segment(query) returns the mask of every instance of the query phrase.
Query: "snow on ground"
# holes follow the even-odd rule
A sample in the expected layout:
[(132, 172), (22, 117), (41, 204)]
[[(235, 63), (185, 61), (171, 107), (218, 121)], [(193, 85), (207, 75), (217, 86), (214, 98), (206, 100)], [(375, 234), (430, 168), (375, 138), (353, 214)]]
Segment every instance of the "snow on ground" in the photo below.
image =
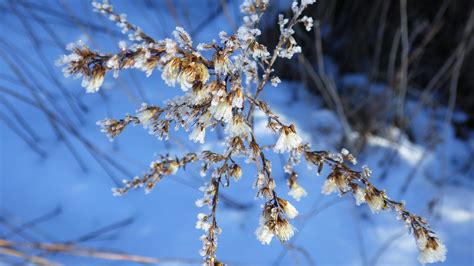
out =
[[(30, 107), (21, 105), (21, 109), (40, 135), (45, 137), (40, 144), (49, 154), (43, 161), (2, 123), (1, 128), (1, 149), (0, 208), (2, 215), (18, 225), (60, 207), (62, 211), (59, 216), (35, 227), (36, 232), (29, 232), (35, 241), (72, 241), (91, 231), (116, 222), (131, 218), (131, 224), (99, 238), (83, 242), (84, 246), (108, 249), (161, 258), (184, 258), (199, 261), (200, 231), (195, 229), (196, 215), (201, 211), (193, 204), (202, 194), (196, 189), (207, 179), (199, 176), (197, 167), (162, 180), (149, 195), (137, 190), (122, 197), (113, 197), (110, 189), (115, 185), (79, 143), (73, 142), (87, 161), (89, 172), (82, 172), (64, 145), (55, 138), (47, 124), (44, 115)], [(243, 210), (221, 205), (217, 216), (224, 233), (219, 238), (219, 258), (234, 265), (286, 265), (290, 264), (345, 265), (417, 265), (417, 252), (413, 238), (407, 234), (393, 213), (371, 214), (366, 206), (356, 207), (351, 197), (323, 196), (320, 192), (325, 172), (320, 178), (303, 164), (298, 168), (301, 184), (308, 192), (308, 196), (299, 202), (292, 202), (302, 214), (294, 222), (299, 232), (290, 243), (305, 252), (288, 251), (275, 240), (268, 246), (262, 246), (255, 237), (254, 232), (258, 224), (261, 200), (254, 200), (255, 192), (252, 188), (255, 174), (252, 166), (245, 167), (242, 179), (224, 190), (227, 197), (249, 206)], [(467, 159), (462, 147), (467, 144), (455, 139), (451, 134), (445, 149), (428, 150), (425, 146), (413, 144), (403, 137), (399, 145), (383, 137), (370, 137), (368, 146), (359, 157), (359, 163), (369, 165), (373, 171), (375, 185), (384, 188), (395, 199), (399, 199), (399, 190), (406, 176), (416, 167), (420, 167), (404, 197), (407, 201), (409, 210), (428, 217), (435, 231), (439, 233), (448, 248), (447, 265), (473, 265), (474, 197), (472, 189), (455, 187), (437, 188), (425, 177), (439, 174), (442, 155), (456, 162), (445, 166), (444, 171), (461, 180), (463, 175), (453, 167)], [(79, 131), (99, 147), (125, 165), (134, 174), (144, 173), (157, 153), (181, 154), (203, 148), (189, 142), (186, 132), (178, 131), (167, 145), (149, 135), (140, 127), (129, 128), (111, 144), (94, 123), (107, 116), (120, 117), (139, 108), (141, 102), (132, 87), (126, 72), (117, 80), (108, 78), (104, 91), (108, 98), (106, 103), (98, 94), (81, 97), (91, 109)], [(285, 121), (295, 123), (303, 139), (311, 142), (314, 149), (339, 150), (338, 144), (344, 135), (335, 113), (321, 107), (320, 99), (310, 95), (297, 83), (283, 82), (278, 88), (268, 87), (261, 96)], [(176, 88), (167, 88), (157, 72), (147, 80), (142, 73), (134, 73), (146, 91), (149, 102), (160, 103), (180, 91)], [(220, 30), (230, 30), (226, 20), (221, 16), (202, 31), (195, 42), (216, 38)], [(276, 139), (265, 129), (265, 117), (257, 111), (256, 128), (259, 139), (266, 143), (273, 143)], [(117, 10), (127, 11), (129, 19), (139, 24), (147, 19), (129, 4), (121, 3), (116, 6)], [(275, 166), (279, 193), (287, 195), (283, 171), (278, 172), (277, 164), (283, 159), (279, 156), (271, 156)], [(383, 161), (387, 152), (396, 151), (396, 160), (382, 181), (376, 176), (384, 171)], [(89, 259), (54, 255), (50, 258), (72, 265), (91, 264)], [(427, 211), (427, 203), (440, 194), (444, 197), (434, 216)], [(78, 81), (63, 79), (58, 69), (57, 74), (72, 92), (83, 91)], [(206, 136), (209, 147), (221, 145), (217, 131)], [(69, 42), (86, 35), (79, 32), (66, 35), (66, 29), (58, 28)], [(345, 83), (364, 83), (364, 77), (352, 76), (343, 79)], [(47, 54), (52, 64), (61, 52), (51, 48)], [(173, 18), (167, 17), (168, 28), (158, 36), (172, 32)], [(91, 20), (106, 23), (90, 11), (84, 10)], [(420, 125), (426, 122), (428, 114), (423, 111), (418, 118)], [(100, 45), (101, 48), (115, 51), (116, 45)], [(196, 12), (199, 5), (191, 3), (190, 12)], [(158, 31), (144, 22), (144, 30)], [(96, 263), (116, 265), (105, 260)], [(20, 234), (11, 239), (24, 240)], [(29, 47), (26, 42), (19, 47)]]

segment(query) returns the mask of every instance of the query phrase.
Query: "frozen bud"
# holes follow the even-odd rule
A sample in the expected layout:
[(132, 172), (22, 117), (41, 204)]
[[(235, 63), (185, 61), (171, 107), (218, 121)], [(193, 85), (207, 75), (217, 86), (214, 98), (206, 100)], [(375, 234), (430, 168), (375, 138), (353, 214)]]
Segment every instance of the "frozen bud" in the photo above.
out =
[(341, 151), (341, 155), (344, 156), (342, 157), (349, 161), (354, 165), (358, 164), (356, 159), (347, 149), (343, 148)]
[(257, 237), (257, 239), (264, 245), (269, 245), (274, 235), (273, 231), (270, 227), (265, 224), (261, 224), (257, 229), (255, 233)]
[(168, 163), (165, 172), (164, 170), (164, 174), (168, 175), (172, 175), (176, 174), (179, 168), (179, 163), (176, 161), (172, 161)]
[(278, 17), (278, 23), (281, 29), (285, 27), (284, 26), (289, 22), (289, 19), (284, 17), (284, 15), (283, 14), (279, 14)]
[(231, 122), (227, 124), (226, 130), (225, 130), (227, 134), (231, 137), (238, 137), (245, 138), (243, 139), (249, 138), (251, 130), (250, 126), (247, 123), (241, 114), (238, 114), (234, 116)]
[(313, 25), (313, 18), (306, 16), (304, 16), (301, 20), (301, 21), (305, 27), (306, 31), (310, 31), (312, 29)]
[(158, 58), (156, 57), (152, 57), (140, 62), (140, 64), (136, 67), (145, 72), (147, 77), (151, 76), (151, 75), (158, 64)]
[(126, 192), (127, 191), (123, 188), (113, 188), (111, 189), (113, 196), (121, 196), (125, 194)]
[(151, 193), (152, 190), (155, 186), (161, 179), (162, 178), (158, 175), (154, 175), (152, 179), (147, 184), (146, 182), (145, 190), (145, 194), (147, 194)]
[(203, 213), (199, 213), (197, 216), (198, 220), (207, 220), (208, 218), (208, 216), (207, 215)]
[(365, 177), (369, 178), (371, 176), (372, 172), (370, 168), (366, 165), (363, 165), (362, 167), (364, 175), (365, 175)]
[(199, 187), (198, 190), (205, 193), (207, 191), (209, 184), (207, 181), (205, 184), (204, 182), (204, 185)]
[(225, 31), (220, 31), (219, 33), (219, 37), (222, 43), (223, 43), (229, 39), (228, 35), (227, 34)]
[(142, 103), (141, 109), (137, 110), (137, 117), (141, 124), (146, 128), (150, 126), (151, 122), (156, 121), (158, 116), (162, 111), (159, 107), (155, 106), (150, 106), (145, 103)]
[(277, 87), (281, 82), (280, 78), (275, 76), (275, 78), (274, 76), (271, 80), (271, 83), (273, 87)]
[(278, 51), (278, 55), (283, 58), (291, 59), (296, 53), (301, 53), (302, 49), (297, 43), (293, 36), (291, 36), (294, 32), (293, 30), (289, 29), (285, 29), (282, 31), (282, 35), (286, 36), (287, 40), (282, 49)]
[(119, 57), (116, 55), (111, 56), (108, 60), (107, 59), (106, 65), (108, 68), (113, 69), (118, 69), (119, 67)]
[(282, 126), (281, 133), (278, 140), (274, 147), (274, 151), (278, 153), (282, 153), (290, 151), (294, 149), (298, 148), (302, 141), (301, 137), (297, 135), (296, 130), (293, 124), (289, 126)]
[(252, 150), (251, 158), (255, 159), (259, 156), (261, 151), (260, 147), (256, 142), (252, 141), (250, 143), (251, 152)]
[(201, 229), (205, 231), (208, 231), (211, 225), (208, 221), (208, 217), (209, 218), (206, 214), (202, 213), (199, 213), (197, 217), (198, 219), (196, 223), (196, 229)]
[(429, 263), (444, 262), (446, 257), (447, 250), (445, 246), (433, 233), (431, 234), (423, 228), (419, 227), (414, 230), (418, 248), (420, 252), (418, 258), (419, 262), (423, 264)]
[(272, 167), (272, 163), (271, 161), (266, 159), (264, 163), (264, 167), (268, 169), (266, 170), (269, 171), (271, 175)]
[(207, 256), (208, 252), (208, 248), (210, 244), (209, 243), (207, 237), (207, 235), (202, 235), (200, 238), (202, 242), (203, 240), (203, 247), (199, 250), (199, 254), (203, 257)]
[(199, 43), (196, 47), (198, 51), (210, 50), (214, 48), (215, 47), (215, 43), (214, 41), (211, 43)]
[(419, 250), (423, 250), (427, 247), (428, 239), (428, 234), (425, 229), (421, 227), (418, 227), (413, 230), (416, 241), (417, 246)]
[(343, 163), (344, 161), (344, 156), (340, 153), (330, 153), (329, 155), (330, 159), (331, 159), (339, 163)]
[(344, 156), (348, 156), (350, 153), (347, 149), (343, 148), (341, 151), (341, 154)]
[(435, 248), (429, 247), (421, 251), (418, 257), (419, 262), (423, 264), (429, 263), (444, 262), (446, 258), (447, 249), (446, 248), (444, 244), (440, 242), (436, 242), (436, 246)]
[(211, 203), (209, 198), (205, 197), (206, 198), (202, 198), (195, 201), (195, 205), (199, 208), (203, 207), (205, 205), (209, 205)]
[(299, 214), (295, 207), (287, 201), (281, 198), (277, 198), (279, 206), (282, 208), (289, 219), (293, 219)]
[(119, 44), (119, 48), (122, 52), (127, 50), (127, 43), (124, 41), (119, 41), (118, 46)]
[(175, 31), (173, 31), (173, 35), (178, 42), (183, 46), (192, 46), (192, 41), (190, 35), (181, 27), (176, 27)]
[(201, 167), (200, 171), (200, 175), (201, 177), (205, 177), (207, 174), (207, 168), (205, 167)]
[(204, 64), (197, 62), (188, 62), (182, 69), (180, 73), (179, 72), (178, 80), (180, 84), (183, 91), (187, 91), (188, 89), (192, 88), (193, 84), (198, 81), (204, 83), (209, 79), (209, 73), (207, 68)]
[(200, 116), (198, 120), (198, 123), (201, 124), (206, 127), (210, 126), (212, 124), (211, 117), (212, 119), (212, 114), (210, 112), (206, 112)]
[(269, 189), (274, 190), (276, 187), (276, 183), (274, 179), (270, 179), (268, 182), (268, 185)]
[(336, 184), (338, 188), (341, 192), (346, 192), (350, 190), (349, 184), (347, 179), (345, 175), (343, 173), (339, 172), (333, 172), (332, 175), (334, 175), (334, 179)]
[(203, 85), (203, 83), (201, 82), (196, 82), (195, 84), (194, 82), (192, 89), (192, 93), (194, 104), (198, 105), (202, 104), (209, 99), (211, 95), (209, 93), (208, 87)]
[(229, 73), (231, 68), (231, 62), (227, 56), (220, 51), (215, 53), (213, 60), (214, 62), (214, 69), (216, 74), (219, 75), (225, 75)]
[(205, 129), (203, 125), (199, 124), (197, 124), (194, 128), (190, 135), (189, 134), (189, 139), (193, 141), (194, 142), (204, 143), (205, 133)]
[(112, 140), (122, 132), (127, 124), (124, 120), (106, 119), (96, 122), (98, 123), (95, 123), (101, 127), (101, 132), (102, 132), (106, 133), (110, 140)]
[(275, 233), (278, 238), (281, 242), (285, 242), (291, 239), (291, 238), (294, 234), (294, 230), (295, 231), (292, 225), (290, 224), (284, 219), (279, 218), (277, 221), (275, 228)]
[(113, 7), (107, 2), (109, 1), (103, 1), (103, 3), (99, 3), (95, 1), (93, 1), (92, 4), (94, 12), (99, 12), (102, 14), (104, 14), (109, 13), (113, 11)]
[(366, 194), (365, 198), (370, 208), (373, 213), (377, 213), (381, 210), (386, 208), (386, 206), (384, 192), (376, 190), (375, 188), (371, 187), (366, 189)]
[(260, 58), (264, 59), (269, 57), (270, 55), (270, 54), (267, 49), (267, 47), (262, 44), (260, 44), (256, 42), (252, 42), (249, 48), (250, 48), (253, 57), (256, 58)]
[(165, 65), (161, 76), (164, 81), (165, 81), (167, 85), (172, 86), (174, 87), (175, 85), (181, 69), (181, 59), (176, 57), (171, 60), (167, 63)]
[(211, 104), (211, 106), (216, 106), (219, 102), (224, 100), (228, 95), (228, 94), (226, 90), (226, 83), (223, 81), (219, 82), (215, 81), (211, 81), (207, 86), (207, 88), (210, 93), (213, 97)]
[(351, 154), (346, 158), (354, 165), (358, 164), (357, 163), (357, 159)]
[(292, 3), (292, 4), (291, 8), (294, 13), (296, 14), (298, 11), (299, 10), (298, 1), (294, 0)]
[(93, 93), (98, 91), (102, 85), (104, 80), (105, 73), (105, 69), (102, 65), (98, 64), (96, 64), (93, 68), (90, 74), (91, 75), (84, 76), (81, 86), (85, 88), (87, 93)]
[(237, 88), (233, 91), (232, 96), (232, 107), (239, 108), (243, 108), (244, 99), (244, 95), (241, 89), (239, 88)]
[(236, 164), (234, 164), (231, 169), (231, 174), (232, 176), (236, 182), (239, 180), (242, 175), (242, 171), (241, 167)]
[(169, 58), (177, 53), (178, 49), (177, 43), (174, 41), (168, 38), (164, 39), (163, 42), (164, 46), (167, 56), (165, 54), (165, 57), (169, 59)]
[(263, 173), (259, 172), (257, 175), (255, 186), (258, 188), (260, 188), (264, 186), (266, 182), (266, 179)]
[[(267, 123), (267, 128), (269, 128), (270, 129), (272, 133), (277, 134), (275, 133), (280, 133), (281, 128), (280, 124), (273, 120), (269, 119)], [(263, 108), (262, 109), (262, 110), (266, 110), (265, 108), (266, 106), (264, 105), (259, 107)]]
[(352, 191), (353, 195), (356, 200), (356, 205), (360, 206), (360, 205), (366, 201), (365, 199), (366, 195), (365, 189), (356, 184), (352, 184)]
[(269, 4), (269, 0), (256, 0), (258, 1), (252, 0), (245, 0), (240, 7), (241, 12), (245, 14), (254, 14), (258, 12), (264, 12), (267, 8)]
[(288, 195), (292, 196), (296, 201), (300, 201), (301, 198), (307, 196), (307, 192), (305, 191), (303, 187), (302, 187), (295, 181), (291, 184), (290, 188), (290, 192), (289, 190)]
[(399, 212), (399, 213), (404, 211), (405, 209), (406, 202), (405, 200), (401, 200), (400, 203), (396, 204), (394, 204), (394, 207), (397, 212)]
[(262, 197), (267, 199), (270, 200), (273, 198), (273, 194), (271, 190), (266, 186), (264, 186), (260, 188), (257, 194), (257, 197)]
[(222, 101), (221, 101), (215, 106), (211, 106), (211, 111), (213, 115), (213, 117), (217, 120), (221, 120), (225, 122), (229, 122), (232, 118), (232, 107), (231, 102), (229, 97), (225, 97), (227, 98)]
[(312, 4), (316, 2), (316, 0), (302, 0), (301, 3), (301, 7), (305, 7)]
[(328, 195), (336, 191), (336, 190), (338, 186), (336, 184), (335, 179), (331, 174), (326, 180), (323, 185), (321, 192), (326, 195)]
[(242, 154), (246, 155), (246, 147), (245, 147), (243, 139), (239, 137), (231, 137), (229, 141), (228, 140), (229, 145), (233, 150), (235, 155)]

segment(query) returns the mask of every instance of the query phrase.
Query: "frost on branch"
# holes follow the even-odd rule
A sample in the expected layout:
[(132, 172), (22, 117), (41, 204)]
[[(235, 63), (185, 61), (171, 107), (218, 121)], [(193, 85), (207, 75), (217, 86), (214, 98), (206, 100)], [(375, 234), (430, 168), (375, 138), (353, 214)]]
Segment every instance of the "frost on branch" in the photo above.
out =
[[(292, 15), (287, 18), (280, 14), (278, 23), (280, 32), (278, 44), (272, 50), (257, 41), (261, 32), (257, 27), (261, 17), (269, 5), (269, 0), (245, 0), (240, 9), (244, 15), (242, 24), (234, 34), (219, 33), (220, 42), (199, 43), (195, 49), (191, 37), (183, 28), (177, 27), (173, 34), (173, 39), (155, 40), (127, 20), (126, 15), (114, 13), (113, 8), (108, 2), (99, 3), (93, 2), (94, 9), (114, 22), (128, 35), (131, 45), (120, 41), (118, 51), (113, 54), (94, 51), (80, 41), (67, 47), (71, 54), (62, 56), (57, 63), (62, 66), (65, 76), (74, 76), (82, 79), (82, 86), (89, 92), (95, 92), (99, 90), (108, 72), (112, 71), (115, 78), (120, 71), (133, 68), (144, 72), (148, 76), (159, 70), (162, 78), (169, 87), (181, 87), (180, 95), (167, 101), (161, 106), (145, 103), (137, 110), (134, 116), (128, 114), (122, 119), (107, 118), (97, 123), (111, 140), (121, 134), (128, 125), (141, 125), (151, 134), (162, 140), (167, 140), (172, 127), (189, 132), (189, 140), (198, 143), (206, 143), (206, 131), (219, 127), (223, 127), (225, 135), (225, 153), (209, 150), (198, 153), (188, 153), (181, 157), (162, 156), (151, 164), (148, 173), (124, 182), (124, 186), (112, 189), (115, 196), (123, 195), (131, 190), (143, 188), (147, 194), (165, 177), (176, 174), (179, 169), (197, 161), (201, 162), (201, 175), (208, 179), (201, 189), (204, 196), (196, 201), (197, 207), (206, 209), (197, 215), (196, 229), (203, 230), (201, 256), (207, 265), (221, 265), (216, 256), (217, 238), (222, 232), (217, 221), (220, 190), (242, 179), (242, 169), (237, 158), (244, 157), (245, 161), (254, 165), (256, 174), (254, 185), (257, 197), (263, 201), (259, 225), (255, 232), (257, 239), (263, 244), (270, 244), (274, 237), (283, 242), (290, 240), (297, 230), (289, 221), (297, 217), (298, 211), (289, 201), (277, 194), (272, 162), (266, 158), (269, 152), (278, 153), (288, 158), (282, 169), (290, 176), (287, 181), (288, 195), (298, 202), (309, 193), (298, 183), (298, 174), (294, 167), (304, 159), (307, 164), (316, 166), (318, 176), (324, 167), (331, 168), (320, 191), (325, 194), (353, 195), (356, 205), (367, 204), (374, 214), (386, 209), (394, 211), (414, 234), (420, 254), (419, 261), (425, 264), (445, 260), (446, 249), (424, 219), (407, 211), (404, 203), (391, 200), (384, 190), (377, 189), (369, 180), (372, 171), (364, 165), (361, 171), (355, 171), (348, 165), (355, 165), (358, 160), (345, 148), (339, 153), (311, 150), (309, 144), (303, 142), (294, 124), (284, 124), (267, 103), (258, 98), (268, 82), (277, 87), (281, 80), (273, 74), (274, 63), (279, 58), (291, 58), (302, 50), (293, 36), (295, 25), (302, 24), (308, 32), (313, 26), (313, 18), (302, 15), (304, 9), (316, 1), (312, 0), (293, 1)], [(277, 141), (267, 149), (260, 144), (254, 130), (253, 117), (256, 107), (267, 116), (267, 128), (277, 137)], [(210, 52), (208, 58), (200, 52)]]

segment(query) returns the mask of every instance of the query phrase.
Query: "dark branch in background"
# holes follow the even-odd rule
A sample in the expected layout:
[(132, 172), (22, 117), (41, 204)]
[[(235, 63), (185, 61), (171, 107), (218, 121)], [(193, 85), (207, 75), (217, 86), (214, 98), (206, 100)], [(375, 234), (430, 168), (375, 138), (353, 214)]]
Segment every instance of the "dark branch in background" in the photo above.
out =
[(21, 129), (16, 126), (14, 122), (9, 119), (7, 115), (0, 111), (0, 119), (18, 136), (27, 144), (30, 149), (37, 153), (43, 158), (45, 158), (47, 154), (43, 149), (37, 146), (34, 140), (31, 140), (29, 136), (24, 133)]
[[(7, 239), (11, 238), (16, 235), (20, 234), (26, 230), (28, 230), (40, 224), (48, 221), (58, 216), (62, 213), (62, 208), (59, 206), (47, 213), (31, 220), (13, 228), (10, 232), (1, 236), (1, 238)], [(0, 219), (4, 220), (6, 218), (0, 217)]]
[[(129, 225), (133, 222), (133, 218), (128, 218), (94, 230), (79, 237), (72, 240), (61, 242), (52, 239), (52, 237), (41, 233), (42, 238), (44, 238), (50, 242), (43, 242), (26, 231), (38, 233), (35, 229), (35, 227), (57, 217), (62, 212), (60, 206), (49, 212), (17, 226), (12, 223), (10, 219), (0, 216), (0, 225), (2, 225), (10, 232), (0, 234), (0, 260), (7, 260), (8, 258), (15, 257), (24, 260), (25, 263), (30, 263), (42, 265), (56, 265), (55, 262), (47, 258), (47, 256), (61, 254), (71, 256), (77, 256), (116, 261), (124, 261), (148, 264), (170, 263), (171, 264), (195, 264), (196, 260), (178, 259), (167, 259), (169, 258), (160, 259), (130, 254), (114, 251), (81, 247), (79, 243), (89, 242), (113, 231), (119, 230)], [(17, 236), (21, 238), (25, 241), (13, 241), (8, 239)], [(29, 254), (37, 254), (33, 256)]]
[(20, 111), (17, 110), (4, 96), (0, 94), (0, 102), (11, 112), (15, 119), (20, 125), (23, 129), (26, 134), (30, 135), (32, 141), (36, 143), (41, 141), (40, 137), (39, 137), (35, 131), (31, 126), (26, 120), (24, 116), (22, 115)]
[[(36, 69), (44, 69), (48, 72), (44, 74), (46, 75), (59, 90), (64, 97), (72, 113), (76, 115), (78, 120), (82, 124), (84, 121), (84, 117), (81, 115), (86, 108), (78, 102), (77, 97), (75, 97), (61, 84), (56, 76), (48, 59), (44, 52), (41, 44), (38, 37), (33, 29), (31, 24), (23, 17), (27, 15), (20, 14), (14, 4), (11, 7), (13, 14), (16, 14), (18, 18), (21, 22), (28, 34), (29, 39), (34, 49), (33, 50), (37, 55), (39, 60), (43, 66)], [(33, 14), (32, 17), (38, 21), (38, 18), (31, 12), (28, 14)], [(57, 37), (54, 34), (53, 37)], [(61, 44), (61, 42), (58, 43)]]
[[(11, 232), (0, 236), (0, 255), (4, 255), (7, 258), (12, 256), (17, 257), (31, 263), (42, 265), (52, 265), (57, 263), (46, 258), (48, 255), (63, 254), (71, 256), (80, 256), (107, 260), (124, 261), (149, 264), (167, 263), (176, 264), (195, 264), (196, 260), (176, 259), (160, 259), (135, 255), (119, 252), (99, 249), (85, 248), (78, 245), (80, 243), (87, 242), (96, 239), (100, 236), (119, 229), (129, 225), (133, 222), (133, 218), (128, 218), (92, 231), (81, 236), (73, 240), (62, 242), (51, 243), (38, 241), (31, 237), (23, 234), (25, 230), (32, 230), (35, 226), (52, 219), (61, 213), (61, 208), (57, 208), (52, 211), (39, 217), (18, 226), (11, 225), (6, 218), (0, 217), (0, 223), (7, 226)], [(7, 239), (16, 235), (22, 236), (25, 241), (20, 242)], [(40, 252), (35, 256), (28, 255)]]

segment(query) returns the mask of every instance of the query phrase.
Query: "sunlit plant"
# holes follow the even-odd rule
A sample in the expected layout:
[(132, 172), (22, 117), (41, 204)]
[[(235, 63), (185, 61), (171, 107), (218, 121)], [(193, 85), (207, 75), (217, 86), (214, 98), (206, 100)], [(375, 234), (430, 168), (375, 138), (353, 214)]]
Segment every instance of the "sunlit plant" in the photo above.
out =
[[(278, 58), (290, 59), (302, 50), (293, 36), (296, 24), (302, 24), (306, 30), (311, 31), (313, 19), (301, 13), (316, 0), (294, 1), (291, 6), (292, 14), (287, 18), (279, 14), (278, 22), (280, 34), (277, 45), (271, 50), (257, 41), (261, 32), (257, 26), (269, 4), (269, 0), (245, 0), (241, 6), (244, 21), (235, 34), (219, 32), (219, 42), (201, 43), (195, 46), (190, 36), (183, 28), (177, 27), (173, 34), (173, 39), (155, 40), (136, 26), (128, 22), (125, 15), (115, 13), (112, 6), (106, 1), (102, 3), (93, 2), (94, 10), (108, 17), (120, 27), (123, 33), (128, 33), (129, 45), (121, 40), (117, 54), (106, 54), (91, 50), (85, 43), (79, 41), (66, 47), (72, 52), (59, 58), (58, 64), (63, 66), (65, 76), (73, 75), (77, 78), (82, 78), (82, 86), (89, 92), (97, 92), (103, 83), (106, 74), (111, 71), (116, 79), (120, 71), (127, 69), (138, 69), (150, 76), (156, 68), (161, 72), (161, 78), (171, 87), (179, 86), (182, 91), (181, 95), (167, 101), (164, 106), (144, 102), (135, 116), (127, 115), (122, 119), (104, 119), (98, 123), (109, 138), (114, 139), (129, 125), (139, 124), (161, 140), (167, 140), (172, 127), (189, 131), (189, 140), (199, 143), (205, 143), (207, 131), (221, 126), (226, 136), (224, 153), (208, 150), (198, 153), (189, 153), (179, 158), (162, 155), (159, 160), (151, 163), (148, 173), (124, 182), (123, 187), (113, 189), (114, 195), (123, 195), (132, 189), (143, 188), (148, 194), (163, 177), (175, 174), (179, 169), (198, 161), (202, 163), (201, 174), (205, 177), (210, 173), (208, 180), (202, 187), (203, 197), (195, 202), (198, 207), (208, 207), (207, 211), (198, 214), (196, 228), (203, 230), (201, 254), (206, 265), (218, 265), (222, 263), (216, 257), (217, 237), (222, 232), (216, 220), (220, 191), (231, 185), (231, 179), (238, 181), (242, 175), (239, 157), (255, 165), (255, 187), (257, 197), (263, 200), (259, 226), (255, 231), (257, 239), (263, 244), (269, 244), (274, 237), (283, 242), (290, 240), (296, 231), (289, 221), (298, 215), (298, 211), (291, 203), (276, 192), (276, 183), (272, 173), (272, 162), (267, 158), (269, 153), (285, 154), (287, 162), (283, 167), (288, 176), (288, 195), (298, 201), (308, 194), (298, 182), (298, 172), (293, 168), (303, 160), (310, 166), (315, 166), (318, 176), (325, 166), (330, 169), (321, 192), (325, 194), (354, 195), (356, 205), (367, 203), (372, 212), (393, 209), (414, 235), (420, 254), (418, 259), (422, 263), (445, 261), (446, 248), (424, 218), (406, 211), (404, 202), (391, 200), (383, 190), (378, 189), (370, 182), (371, 170), (364, 165), (359, 172), (350, 167), (358, 162), (346, 148), (339, 153), (312, 150), (309, 143), (304, 143), (294, 124), (284, 124), (265, 101), (258, 98), (268, 83), (277, 87), (281, 80), (275, 75), (273, 67)], [(269, 147), (261, 145), (254, 130), (254, 112), (257, 107), (267, 116), (267, 128), (278, 137), (277, 142)]]

